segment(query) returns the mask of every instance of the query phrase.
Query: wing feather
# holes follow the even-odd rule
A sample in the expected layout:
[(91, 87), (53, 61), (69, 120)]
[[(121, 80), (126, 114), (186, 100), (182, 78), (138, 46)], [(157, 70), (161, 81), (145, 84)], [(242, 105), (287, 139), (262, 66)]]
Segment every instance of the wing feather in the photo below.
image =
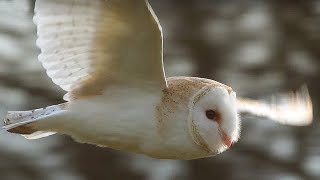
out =
[(166, 82), (163, 69), (162, 56), (162, 35), (161, 28), (155, 15), (147, 1), (143, 0), (46, 0), (36, 0), (34, 21), (37, 26), (37, 46), (41, 49), (41, 53), (38, 58), (46, 70), (48, 75), (55, 83), (68, 92), (64, 97), (65, 100), (69, 100), (99, 94), (109, 85), (116, 82), (120, 83), (135, 82), (154, 84), (162, 88), (166, 88)]
[(282, 94), (277, 97), (272, 98), (272, 101), (270, 102), (255, 100), (244, 98), (239, 98), (237, 102), (238, 112), (246, 112), (255, 115), (270, 118), (270, 119), (280, 123), (289, 125), (302, 126), (307, 125), (311, 123), (313, 119), (313, 113), (312, 102), (306, 86), (303, 86), (298, 92), (292, 93)]

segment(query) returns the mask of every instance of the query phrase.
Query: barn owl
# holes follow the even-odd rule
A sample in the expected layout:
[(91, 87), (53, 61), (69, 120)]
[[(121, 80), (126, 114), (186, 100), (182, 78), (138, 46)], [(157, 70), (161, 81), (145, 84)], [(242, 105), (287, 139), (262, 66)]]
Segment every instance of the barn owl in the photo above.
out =
[(68, 135), (78, 142), (94, 144), (100, 146), (142, 154), (161, 159), (193, 159), (213, 156), (226, 150), (239, 139), (240, 121), (239, 113), (246, 112), (259, 116), (263, 116), (284, 124), (295, 125), (306, 125), (312, 122), (312, 103), (306, 87), (295, 93), (281, 95), (277, 102), (265, 102), (258, 100), (238, 98), (232, 88), (216, 81), (208, 79), (193, 77), (165, 77), (163, 65), (163, 40), (161, 27), (155, 14), (147, 0), (36, 0), (34, 21), (37, 26), (37, 46), (42, 50), (38, 58), (52, 81), (68, 93), (64, 96), (65, 103), (28, 111), (9, 111), (5, 118), (3, 128), (10, 132), (20, 134), (29, 139), (35, 139), (51, 135), (56, 133)]

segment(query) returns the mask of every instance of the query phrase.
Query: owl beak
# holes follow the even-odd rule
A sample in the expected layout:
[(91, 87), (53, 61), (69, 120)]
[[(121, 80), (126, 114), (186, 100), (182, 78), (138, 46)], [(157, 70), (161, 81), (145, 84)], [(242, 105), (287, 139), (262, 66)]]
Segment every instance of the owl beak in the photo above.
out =
[(228, 135), (223, 132), (222, 135), (223, 144), (228, 148), (232, 145), (232, 141)]
[(230, 137), (223, 131), (221, 127), (219, 127), (220, 136), (221, 136), (223, 143), (227, 148), (231, 147), (232, 143), (232, 141)]

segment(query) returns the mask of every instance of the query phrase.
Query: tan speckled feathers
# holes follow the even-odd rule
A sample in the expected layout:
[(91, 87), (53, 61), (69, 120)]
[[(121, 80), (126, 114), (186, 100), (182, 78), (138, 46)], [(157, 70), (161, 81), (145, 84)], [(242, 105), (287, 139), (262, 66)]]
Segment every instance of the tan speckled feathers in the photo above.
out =
[(179, 77), (171, 77), (167, 78), (168, 86), (169, 87), (164, 90), (163, 89), (164, 94), (161, 101), (162, 102), (164, 107), (172, 107), (179, 103), (180, 104), (186, 104), (188, 103), (190, 99), (188, 98), (192, 97), (195, 92), (200, 90), (202, 87), (207, 86), (221, 86), (225, 88), (230, 92), (233, 90), (229, 87), (223, 84), (216, 81), (201, 78), (189, 77), (177, 76)]
[(41, 50), (39, 59), (47, 71), (48, 76), (58, 85), (68, 92), (64, 98), (66, 100), (100, 94), (103, 89), (110, 84), (115, 83), (133, 83), (137, 81), (146, 81), (157, 85), (163, 88), (167, 87), (166, 86), (162, 64), (162, 37), (161, 28), (149, 4), (144, 0), (46, 0), (36, 0), (34, 21), (37, 25), (38, 37), (37, 44)]
[[(200, 90), (202, 87), (207, 86), (212, 86), (212, 87), (216, 86), (216, 87), (220, 86), (225, 88), (230, 92), (228, 93), (232, 92), (232, 88), (228, 86), (213, 80), (201, 78), (191, 77), (178, 76), (176, 77), (171, 77), (167, 78), (168, 86), (169, 87), (164, 90), (163, 102), (167, 98), (177, 97), (178, 98), (190, 98), (195, 92), (196, 91)], [(189, 101), (189, 100), (190, 99), (186, 100)]]

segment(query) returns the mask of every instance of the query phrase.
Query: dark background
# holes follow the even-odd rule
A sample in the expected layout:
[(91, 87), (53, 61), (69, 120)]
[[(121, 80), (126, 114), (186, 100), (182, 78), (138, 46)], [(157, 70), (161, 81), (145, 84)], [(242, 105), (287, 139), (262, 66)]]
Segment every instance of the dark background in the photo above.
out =
[[(267, 97), (275, 93), (298, 89), (304, 82), (308, 85), (314, 106), (314, 123), (307, 127), (288, 127), (260, 118), (243, 116), (241, 140), (227, 151), (215, 157), (190, 161), (157, 160), (138, 155), (73, 142), (70, 138), (58, 135), (35, 141), (29, 141), (19, 136), (0, 131), (0, 180), (38, 180), (42, 179), (55, 180), (136, 179), (161, 180), (178, 179), (188, 180), (199, 179), (222, 179), (227, 180), (270, 179), (293, 180), (320, 179), (320, 134), (318, 109), (319, 105), (320, 79), (320, 0), (313, 0), (224, 0), (190, 0), (186, 1), (172, 0), (150, 0), (163, 26), (165, 39), (165, 63), (167, 76), (188, 75), (210, 78), (229, 85), (240, 95), (255, 98)], [(35, 45), (36, 29), (32, 22), (33, 13), (32, 8), (34, 2), (29, 0), (0, 0), (0, 112), (2, 116), (7, 110), (25, 110), (62, 102), (63, 91), (49, 80), (37, 59), (38, 50)]]

